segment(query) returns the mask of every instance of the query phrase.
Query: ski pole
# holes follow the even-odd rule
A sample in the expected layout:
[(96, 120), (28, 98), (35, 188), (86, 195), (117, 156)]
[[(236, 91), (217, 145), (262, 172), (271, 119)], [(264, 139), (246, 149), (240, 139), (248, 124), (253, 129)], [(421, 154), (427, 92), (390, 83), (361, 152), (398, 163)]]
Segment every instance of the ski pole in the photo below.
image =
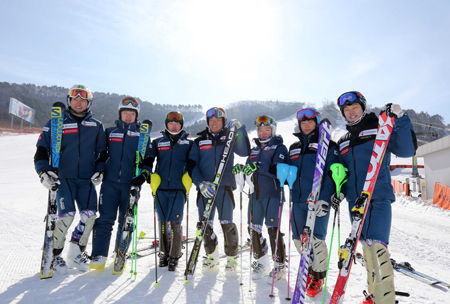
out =
[[(288, 175), (289, 169), (289, 165), (285, 164), (277, 164), (277, 176), (280, 182), (280, 186), (281, 190), (280, 192), (279, 211), (278, 215), (277, 232), (276, 240), (275, 244), (274, 265), (274, 267), (277, 259), (278, 251), (278, 245), (280, 230), (281, 213), (282, 205), (284, 194), (284, 185)], [(272, 273), (272, 285), (270, 297), (273, 298), (274, 278), (275, 266)]]
[(240, 196), (240, 266), (240, 274), (241, 272), (240, 281), (240, 285), (243, 285), (242, 280), (243, 277), (242, 272), (242, 267), (243, 269), (242, 262), (242, 248), (243, 244), (242, 227), (242, 195), (243, 189), (245, 182), (244, 175), (242, 170), (244, 166), (243, 165), (239, 165), (239, 169), (240, 167), (239, 173), (235, 174), (235, 176), (236, 182), (239, 188)]
[(246, 181), (249, 187), (248, 196), (249, 196), (250, 220), (250, 240), (251, 238), (250, 247), (250, 263), (249, 288), (249, 292), (251, 292), (251, 276), (253, 248), (253, 195), (254, 189), (253, 178), (253, 174), (249, 176), (246, 176)]
[(291, 301), (290, 294), (290, 270), (291, 248), (291, 216), (292, 210), (291, 212), (292, 204), (292, 188), (294, 183), (297, 178), (298, 167), (294, 166), (289, 166), (289, 170), (287, 178), (287, 180), (289, 187), (289, 233), (288, 237), (289, 239), (288, 252), (289, 250), (288, 259), (288, 288), (286, 301)]
[[(339, 199), (341, 190), (342, 185), (348, 180), (349, 173), (347, 169), (343, 165), (339, 163), (333, 163), (330, 167), (328, 174), (333, 180), (335, 184), (336, 188), (336, 195)], [(330, 243), (329, 256), (327, 264), (327, 269), (325, 281), (324, 286), (324, 291), (326, 290), (328, 274), (331, 257), (332, 246), (334, 234), (336, 219), (336, 215), (338, 218), (338, 246), (340, 249), (340, 209), (338, 205), (335, 209), (335, 213), (333, 221), (333, 225), (331, 239)], [(324, 304), (325, 300), (325, 292), (323, 292), (322, 304)]]
[[(156, 208), (156, 192), (161, 182), (161, 178), (160, 177), (157, 173), (153, 173), (152, 175), (151, 173), (151, 179), (150, 186), (152, 190), (153, 199), (154, 205), (154, 240), (155, 244), (157, 243), (156, 238), (157, 237), (156, 232), (156, 219), (157, 215)], [(156, 281), (155, 286), (159, 285), (158, 281), (157, 270), (158, 266), (157, 261), (157, 254), (158, 250), (155, 249), (155, 277)]]
[[(189, 193), (192, 186), (192, 180), (188, 173), (187, 172), (183, 175), (182, 180), (182, 182), (186, 190), (186, 205), (187, 209), (186, 214), (186, 266), (188, 262), (188, 249), (189, 231), (188, 227), (189, 219)], [(188, 283), (189, 281), (186, 273), (185, 283)]]

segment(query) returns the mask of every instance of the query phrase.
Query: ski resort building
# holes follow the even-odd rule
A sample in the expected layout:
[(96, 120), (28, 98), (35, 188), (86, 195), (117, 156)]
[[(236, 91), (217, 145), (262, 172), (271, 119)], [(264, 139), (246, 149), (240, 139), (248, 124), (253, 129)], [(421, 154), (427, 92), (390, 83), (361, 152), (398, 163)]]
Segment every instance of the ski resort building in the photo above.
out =
[(416, 156), (420, 157), (424, 157), (424, 162), (426, 186), (426, 197), (422, 197), (425, 199), (432, 199), (434, 195), (434, 191), (436, 182), (446, 187), (450, 187), (450, 136), (447, 136), (421, 146), (417, 149)]

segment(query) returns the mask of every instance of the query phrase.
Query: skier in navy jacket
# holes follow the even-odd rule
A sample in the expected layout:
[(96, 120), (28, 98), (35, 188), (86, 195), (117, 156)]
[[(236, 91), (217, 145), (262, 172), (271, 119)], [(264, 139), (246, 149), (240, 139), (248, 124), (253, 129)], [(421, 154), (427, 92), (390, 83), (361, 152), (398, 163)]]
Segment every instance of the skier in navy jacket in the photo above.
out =
[[(392, 215), (391, 206), (395, 199), (391, 183), (390, 168), (391, 152), (400, 157), (412, 157), (417, 147), (417, 143), (412, 124), (407, 114), (402, 111), (400, 105), (387, 103), (382, 109), (388, 116), (395, 117), (395, 124), (382, 162), (377, 180), (371, 197), (371, 201), (365, 217), (360, 239), (363, 249), (365, 264), (367, 270), (368, 288), (369, 293), (373, 294), (377, 304), (395, 303), (394, 275), (389, 255), (388, 247)], [(341, 161), (350, 173), (348, 181), (344, 185), (342, 189), (347, 199), (350, 214), (356, 200), (362, 191), (371, 158), (378, 126), (378, 117), (373, 113), (367, 113), (367, 105), (365, 97), (357, 91), (351, 91), (343, 94), (338, 98), (337, 103), (347, 123), (348, 132), (338, 141), (339, 155)], [(343, 197), (338, 198), (334, 195), (332, 200), (334, 204), (339, 204)], [(363, 303), (374, 303), (368, 297)]]
[[(241, 126), (238, 120), (233, 119), (228, 122), (225, 111), (221, 108), (213, 107), (206, 112), (206, 118), (208, 127), (205, 130), (198, 133), (199, 137), (195, 139), (189, 158), (195, 162), (195, 166), (192, 173), (193, 183), (197, 186), (198, 192), (197, 203), (200, 219), (203, 214), (207, 201), (217, 192), (216, 198), (210, 214), (210, 220), (205, 232), (204, 239), (204, 244), (207, 257), (203, 262), (203, 271), (207, 271), (219, 263), (218, 242), (217, 237), (213, 230), (213, 220), (216, 209), (224, 234), (225, 242), (225, 253), (228, 257), (225, 269), (226, 274), (231, 274), (235, 272), (237, 264), (238, 248), (238, 231), (236, 226), (233, 222), (233, 214), (234, 204), (233, 191), (236, 187), (235, 179), (232, 173), (234, 158), (234, 152), (240, 156), (248, 156), (250, 151), (250, 144), (245, 126)], [(226, 140), (225, 136), (226, 128), (233, 128), (237, 128), (236, 139), (232, 152), (229, 156), (228, 162), (224, 170), (221, 182), (217, 190), (212, 181), (214, 180), (216, 171), (219, 164)]]
[(252, 243), (254, 251), (255, 262), (252, 266), (253, 270), (252, 279), (257, 280), (261, 278), (270, 271), (270, 258), (268, 252), (268, 246), (265, 239), (262, 235), (262, 226), (264, 220), (267, 227), (273, 257), (276, 253), (276, 261), (274, 267), (268, 278), (271, 284), (274, 271), (276, 280), (282, 279), (286, 272), (285, 268), (286, 252), (282, 233), (278, 231), (278, 245), (276, 246), (281, 188), (278, 181), (276, 173), (276, 165), (279, 163), (286, 163), (288, 155), (287, 149), (283, 142), (281, 135), (276, 135), (276, 121), (270, 116), (262, 115), (257, 117), (254, 124), (257, 131), (258, 137), (254, 139), (256, 147), (252, 148), (250, 155), (247, 159), (246, 164), (242, 169), (239, 164), (233, 168), (233, 173), (236, 174), (243, 170), (245, 175), (252, 175), (255, 191), (252, 195), (252, 207), (248, 209), (248, 217), (249, 233), (252, 237)]
[(172, 111), (167, 114), (165, 120), (165, 130), (161, 132), (162, 136), (153, 141), (151, 147), (151, 164), (157, 158), (155, 171), (161, 178), (161, 183), (158, 188), (156, 194), (156, 207), (158, 215), (159, 230), (160, 236), (160, 255), (159, 266), (162, 267), (168, 266), (169, 271), (175, 271), (178, 261), (181, 256), (182, 242), (182, 229), (181, 224), (183, 217), (184, 206), (186, 199), (186, 190), (182, 182), (183, 175), (187, 172), (192, 172), (195, 163), (187, 158), (192, 147), (193, 141), (188, 139), (189, 134), (184, 131), (184, 117), (180, 112)]
[[(62, 274), (67, 273), (67, 267), (74, 268), (85, 271), (89, 268), (88, 255), (85, 251), (89, 236), (96, 218), (97, 204), (97, 195), (95, 187), (91, 182), (91, 177), (103, 169), (101, 163), (96, 163), (102, 151), (106, 149), (105, 132), (101, 122), (93, 118), (90, 108), (93, 101), (93, 95), (87, 86), (75, 85), (68, 91), (67, 98), (68, 109), (64, 113), (64, 122), (60, 156), (60, 162), (58, 174), (52, 171), (49, 161), (49, 156), (51, 152), (51, 120), (46, 125), (38, 140), (36, 153), (34, 157), (35, 168), (41, 179), (42, 184), (48, 189), (57, 188), (57, 198), (58, 218), (54, 232), (53, 267), (56, 272)], [(69, 250), (66, 263), (62, 256), (66, 234), (74, 218), (76, 211), (75, 202), (80, 214), (80, 221), (73, 231), (69, 245)]]
[[(148, 163), (150, 154), (148, 146), (145, 154), (140, 175), (135, 176), (135, 162), (140, 136), (140, 123), (138, 119), (140, 108), (139, 102), (135, 98), (129, 97), (125, 97), (119, 104), (118, 108), (119, 120), (115, 121), (116, 126), (106, 129), (107, 148), (99, 160), (104, 165), (104, 171), (99, 173), (93, 180), (96, 186), (102, 182), (100, 193), (99, 208), (100, 217), (96, 221), (93, 232), (92, 242), (92, 260), (90, 264), (90, 268), (100, 270), (104, 269), (108, 255), (112, 231), (116, 218), (118, 221), (118, 226), (114, 252), (116, 252), (122, 238), (122, 228), (130, 194), (131, 186), (139, 187), (150, 177), (151, 167)], [(130, 244), (132, 239), (130, 236), (127, 248)]]
[[(301, 255), (302, 247), (301, 236), (307, 220), (308, 208), (307, 201), (312, 189), (315, 170), (319, 136), (319, 127), (321, 120), (320, 113), (314, 108), (304, 108), (297, 112), (299, 132), (294, 134), (299, 140), (290, 146), (288, 163), (298, 168), (297, 178), (293, 184), (292, 195), (293, 204), (291, 225), (292, 227), (294, 244)], [(338, 161), (336, 148), (336, 144), (330, 140), (327, 157), (322, 178), (321, 189), (317, 203), (317, 210), (312, 240), (313, 256), (308, 275), (306, 287), (306, 296), (313, 298), (322, 290), (326, 273), (328, 257), (328, 251), (325, 241), (329, 217), (328, 208), (331, 201), (331, 197), (335, 191), (334, 183), (328, 173), (330, 165)]]

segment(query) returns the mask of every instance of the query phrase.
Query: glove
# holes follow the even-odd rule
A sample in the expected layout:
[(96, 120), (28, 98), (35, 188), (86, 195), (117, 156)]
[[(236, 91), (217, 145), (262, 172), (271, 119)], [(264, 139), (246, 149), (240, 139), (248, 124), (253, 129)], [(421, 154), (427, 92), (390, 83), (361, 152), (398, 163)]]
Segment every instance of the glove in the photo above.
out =
[(103, 171), (99, 171), (95, 172), (91, 178), (91, 180), (94, 185), (94, 186), (98, 186), (102, 183), (104, 174)]
[(381, 110), (380, 115), (383, 111), (384, 112), (390, 117), (400, 118), (401, 117), (405, 114), (404, 113), (401, 109), (401, 105), (397, 104), (388, 103), (382, 107)]
[(140, 174), (132, 179), (131, 181), (131, 185), (137, 187), (141, 186), (144, 182), (148, 180), (150, 175), (148, 171), (146, 170), (142, 170)]
[(337, 193), (333, 194), (331, 198), (332, 208), (336, 210), (339, 208), (341, 202), (345, 197), (343, 193), (340, 193), (339, 195), (339, 199), (336, 194)]
[(258, 171), (260, 167), (260, 166), (259, 162), (253, 162), (244, 166), (243, 171), (245, 175), (249, 176), (253, 174), (253, 173)]
[(232, 171), (233, 175), (237, 175), (238, 174), (242, 171), (243, 171), (244, 167), (244, 165), (240, 164), (236, 164), (232, 169)]
[(50, 170), (43, 169), (39, 174), (40, 180), (44, 187), (48, 189), (49, 190), (56, 191), (60, 185), (60, 181), (58, 175), (54, 172)]
[(228, 121), (226, 126), (227, 128), (231, 128), (236, 127), (236, 129), (239, 129), (241, 127), (241, 123), (236, 119), (232, 119)]
[(322, 200), (318, 200), (316, 204), (317, 209), (316, 210), (316, 216), (318, 217), (322, 217), (326, 216), (329, 210), (329, 205), (326, 201)]
[(200, 191), (203, 196), (208, 199), (213, 198), (215, 194), (215, 186), (213, 183), (205, 181), (204, 181), (199, 184)]

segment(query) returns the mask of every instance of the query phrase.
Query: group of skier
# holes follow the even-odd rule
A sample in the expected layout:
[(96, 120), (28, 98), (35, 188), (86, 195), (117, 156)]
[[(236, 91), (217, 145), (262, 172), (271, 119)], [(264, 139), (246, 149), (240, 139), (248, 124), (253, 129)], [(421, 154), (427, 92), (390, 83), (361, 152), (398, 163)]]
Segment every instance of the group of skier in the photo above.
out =
[[(118, 224), (115, 253), (119, 244), (122, 223), (128, 203), (131, 186), (139, 187), (147, 181), (151, 183), (151, 173), (160, 175), (161, 182), (155, 194), (159, 233), (159, 267), (168, 267), (169, 271), (175, 271), (181, 256), (183, 238), (182, 223), (186, 193), (181, 177), (187, 173), (197, 188), (197, 205), (200, 219), (209, 200), (215, 198), (203, 239), (206, 255), (202, 264), (202, 271), (206, 272), (219, 266), (219, 241), (212, 224), (217, 211), (224, 237), (224, 250), (226, 255), (225, 274), (230, 276), (237, 271), (239, 251), (239, 233), (233, 218), (235, 204), (233, 192), (236, 188), (235, 175), (242, 173), (250, 178), (255, 190), (251, 195), (251, 205), (248, 209), (248, 229), (253, 249), (252, 280), (258, 280), (268, 275), (270, 282), (286, 278), (287, 258), (283, 234), (279, 228), (279, 214), (284, 201), (279, 182), (278, 163), (297, 167), (297, 175), (292, 188), (292, 203), (291, 224), (293, 244), (301, 255), (303, 246), (302, 236), (308, 213), (307, 200), (312, 188), (319, 140), (319, 127), (322, 121), (321, 115), (315, 108), (304, 108), (297, 111), (298, 131), (294, 135), (299, 139), (287, 149), (281, 135), (277, 135), (277, 122), (268, 115), (257, 116), (254, 123), (257, 133), (252, 149), (245, 125), (234, 119), (228, 119), (223, 108), (213, 107), (206, 112), (206, 128), (192, 141), (184, 129), (184, 116), (178, 112), (168, 112), (162, 136), (152, 141), (139, 165), (140, 173), (135, 175), (135, 160), (140, 131), (139, 113), (141, 104), (134, 98), (128, 96), (119, 102), (117, 125), (105, 130), (101, 122), (93, 118), (90, 109), (94, 96), (86, 86), (75, 85), (68, 92), (64, 122), (59, 170), (55, 173), (49, 163), (51, 152), (50, 121), (44, 128), (38, 140), (34, 166), (45, 188), (57, 190), (58, 217), (54, 234), (53, 269), (59, 273), (67, 273), (67, 267), (85, 271), (89, 269), (104, 269), (108, 257), (112, 230), (117, 218)], [(363, 188), (371, 157), (378, 125), (377, 115), (368, 112), (366, 100), (360, 92), (352, 91), (342, 94), (336, 102), (347, 123), (347, 133), (336, 143), (331, 141), (329, 145), (317, 208), (312, 241), (311, 261), (306, 286), (306, 295), (314, 299), (322, 290), (327, 271), (328, 253), (326, 239), (330, 207), (338, 208), (345, 195), (350, 213)], [(391, 222), (391, 203), (395, 201), (390, 179), (389, 165), (391, 153), (401, 157), (410, 157), (414, 155), (417, 145), (411, 121), (398, 105), (386, 104), (382, 109), (388, 116), (395, 117), (395, 125), (380, 170), (360, 238), (367, 270), (368, 290), (376, 303), (395, 303), (394, 273), (389, 258), (388, 247)], [(227, 129), (236, 129), (236, 139), (219, 185), (213, 183), (225, 146)], [(348, 182), (343, 186), (341, 195), (336, 195), (336, 188), (329, 172), (332, 163), (342, 163), (349, 172)], [(66, 234), (75, 216), (75, 202), (80, 214), (80, 221), (71, 235), (67, 260), (62, 255)], [(234, 153), (247, 159), (245, 164), (234, 164)], [(88, 255), (85, 248), (92, 230), (92, 253)], [(263, 223), (267, 226), (269, 242), (263, 237)], [(101, 185), (98, 205), (95, 186)], [(362, 303), (373, 303), (372, 298), (367, 297)]]

